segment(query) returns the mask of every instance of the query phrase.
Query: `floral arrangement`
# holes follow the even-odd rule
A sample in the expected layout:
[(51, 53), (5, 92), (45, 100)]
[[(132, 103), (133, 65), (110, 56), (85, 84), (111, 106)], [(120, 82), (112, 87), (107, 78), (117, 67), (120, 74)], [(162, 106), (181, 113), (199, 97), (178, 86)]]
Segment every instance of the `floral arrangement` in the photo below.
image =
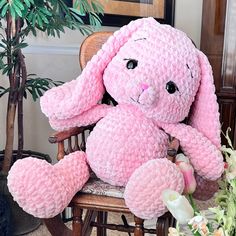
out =
[(219, 190), (215, 195), (215, 199), (216, 207), (207, 209), (213, 214), (213, 219), (209, 219), (203, 214), (205, 213), (198, 210), (192, 196), (196, 186), (196, 182), (194, 178), (193, 170), (187, 158), (182, 155), (177, 157), (177, 164), (184, 175), (185, 183), (185, 188), (184, 193), (188, 195), (188, 198), (170, 189), (163, 191), (162, 195), (162, 199), (168, 209), (177, 221), (176, 228), (169, 228), (169, 232), (168, 236), (187, 236), (187, 234), (183, 233), (181, 229), (183, 225), (187, 224), (193, 236), (236, 236), (236, 149), (235, 151), (229, 136), (230, 129), (228, 128), (225, 136), (228, 142), (228, 147), (222, 146), (221, 150), (225, 158), (225, 171), (219, 183)]

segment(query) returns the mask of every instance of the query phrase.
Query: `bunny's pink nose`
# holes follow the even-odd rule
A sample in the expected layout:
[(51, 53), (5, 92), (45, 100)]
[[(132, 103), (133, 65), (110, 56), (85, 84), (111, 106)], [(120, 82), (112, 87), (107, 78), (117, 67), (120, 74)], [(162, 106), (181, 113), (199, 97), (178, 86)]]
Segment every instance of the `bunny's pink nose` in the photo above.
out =
[(143, 91), (147, 90), (149, 87), (150, 86), (144, 83), (141, 83), (140, 85)]

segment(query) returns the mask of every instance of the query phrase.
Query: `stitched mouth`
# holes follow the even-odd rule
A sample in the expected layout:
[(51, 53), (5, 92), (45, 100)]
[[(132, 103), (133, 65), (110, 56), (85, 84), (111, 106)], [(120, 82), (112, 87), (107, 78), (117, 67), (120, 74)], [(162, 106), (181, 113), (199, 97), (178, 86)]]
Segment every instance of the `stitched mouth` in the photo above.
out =
[(140, 104), (141, 105), (142, 105), (139, 101), (140, 94), (137, 100), (133, 99), (135, 98), (130, 97), (130, 99), (136, 103)]
[(137, 104), (145, 106), (149, 106), (153, 105), (154, 101), (155, 103), (156, 98), (155, 91), (150, 86), (150, 88), (141, 92), (138, 96), (134, 94), (132, 95), (134, 96), (130, 96), (130, 99)]

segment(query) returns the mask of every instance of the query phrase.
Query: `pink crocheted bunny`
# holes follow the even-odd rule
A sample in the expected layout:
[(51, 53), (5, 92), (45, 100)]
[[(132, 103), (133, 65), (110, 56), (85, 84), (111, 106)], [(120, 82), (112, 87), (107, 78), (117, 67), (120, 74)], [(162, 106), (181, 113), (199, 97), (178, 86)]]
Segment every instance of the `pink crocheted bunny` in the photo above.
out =
[[(124, 198), (127, 205), (134, 214), (144, 219), (157, 217), (163, 214), (166, 210), (160, 197), (163, 190), (169, 188), (182, 193), (184, 186), (183, 176), (175, 164), (166, 159), (168, 143), (168, 134), (179, 139), (182, 150), (189, 158), (197, 174), (206, 179), (213, 180), (219, 178), (223, 171), (223, 159), (219, 150), (220, 144), (220, 128), (218, 107), (214, 90), (212, 71), (206, 56), (198, 50), (184, 33), (167, 25), (161, 25), (152, 18), (144, 18), (132, 22), (114, 33), (91, 60), (78, 78), (61, 86), (50, 90), (41, 98), (41, 108), (49, 119), (51, 126), (57, 130), (63, 130), (76, 126), (83, 126), (97, 122), (96, 126), (89, 136), (86, 145), (86, 153), (80, 151), (72, 153), (53, 166), (43, 161), (31, 158), (17, 161), (11, 169), (8, 179), (8, 186), (14, 198), (24, 210), (36, 216), (44, 218), (55, 216), (64, 209), (76, 192), (80, 190), (89, 178), (89, 166), (100, 179), (114, 185), (125, 186)], [(103, 96), (105, 89), (119, 104), (115, 107), (98, 104)], [(190, 121), (188, 125), (181, 123), (188, 115)]]

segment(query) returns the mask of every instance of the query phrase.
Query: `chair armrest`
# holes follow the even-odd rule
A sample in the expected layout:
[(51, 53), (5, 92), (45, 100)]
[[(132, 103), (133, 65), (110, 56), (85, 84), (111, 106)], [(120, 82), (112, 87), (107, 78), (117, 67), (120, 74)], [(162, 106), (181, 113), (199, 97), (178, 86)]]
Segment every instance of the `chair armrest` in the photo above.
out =
[[(60, 160), (64, 157), (65, 154), (68, 154), (74, 151), (79, 150), (83, 150), (85, 147), (85, 136), (84, 132), (88, 130), (90, 131), (94, 128), (95, 124), (91, 125), (82, 127), (75, 127), (68, 130), (54, 133), (53, 135), (48, 138), (49, 142), (53, 144), (57, 143), (58, 145), (58, 150), (57, 159)], [(177, 154), (179, 147), (179, 140), (175, 138), (171, 138), (170, 141), (167, 152), (167, 157), (170, 161), (175, 162), (175, 157)], [(80, 147), (78, 144), (78, 135), (82, 135), (82, 141)], [(73, 147), (72, 148), (71, 139), (74, 135), (75, 139), (75, 146)], [(68, 140), (68, 146), (67, 150), (65, 150), (64, 143), (65, 140)]]
[[(58, 144), (57, 160), (59, 160), (63, 159), (65, 154), (68, 154), (72, 152), (80, 150), (84, 151), (85, 149), (85, 131), (90, 131), (94, 128), (95, 124), (91, 125), (83, 127), (75, 127), (68, 130), (54, 133), (53, 135), (48, 138), (49, 142), (53, 144)], [(65, 141), (67, 141), (67, 148), (65, 148)], [(74, 137), (73, 139), (71, 138)], [(73, 141), (73, 145), (72, 143)]]
[(173, 162), (175, 162), (175, 158), (177, 154), (180, 144), (179, 140), (175, 138), (172, 138), (170, 141), (167, 152), (167, 159), (168, 159)]
[(90, 126), (80, 127), (75, 127), (65, 131), (57, 132), (53, 134), (48, 139), (49, 142), (53, 144), (54, 143), (58, 143), (63, 141), (73, 136), (75, 136), (83, 133), (84, 131), (89, 130), (91, 131), (93, 129), (94, 125), (88, 125)]

